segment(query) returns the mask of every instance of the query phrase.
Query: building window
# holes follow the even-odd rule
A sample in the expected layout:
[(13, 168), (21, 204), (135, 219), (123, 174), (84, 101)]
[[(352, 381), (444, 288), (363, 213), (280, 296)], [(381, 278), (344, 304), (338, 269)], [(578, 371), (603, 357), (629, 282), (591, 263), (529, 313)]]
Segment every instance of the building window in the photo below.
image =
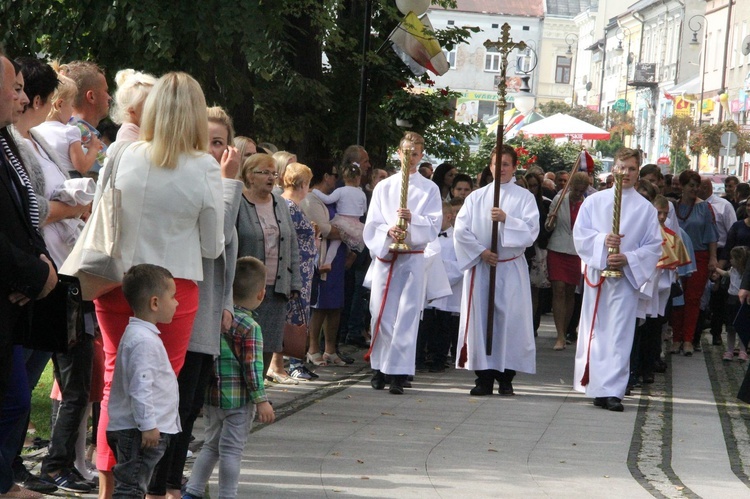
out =
[(491, 25), (493, 29), (495, 29), (499, 28), (499, 24), (492, 23), (494, 24)]
[(455, 69), (456, 67), (456, 50), (455, 48), (449, 51), (443, 48), (443, 52), (449, 64), (450, 69)]
[(448, 20), (447, 23), (450, 27), (451, 26), (455, 25), (455, 21), (453, 20)]
[(571, 68), (571, 58), (566, 57), (562, 56), (557, 56), (557, 62), (555, 74), (555, 82), (557, 83), (570, 84)]
[(500, 72), (500, 53), (487, 52), (485, 58), (485, 71), (490, 72)]

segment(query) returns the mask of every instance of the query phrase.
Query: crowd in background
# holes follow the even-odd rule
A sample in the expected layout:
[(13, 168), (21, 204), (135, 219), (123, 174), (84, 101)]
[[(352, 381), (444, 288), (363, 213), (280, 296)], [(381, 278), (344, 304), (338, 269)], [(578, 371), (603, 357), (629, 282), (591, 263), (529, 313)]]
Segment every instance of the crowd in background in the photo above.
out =
[[(167, 268), (175, 278), (178, 307), (173, 321), (159, 330), (178, 382), (181, 431), (169, 444), (149, 486), (150, 496), (179, 497), (193, 425), (200, 413), (219, 346), (219, 333), (232, 325), (232, 282), (237, 258), (253, 256), (267, 266), (265, 299), (255, 313), (263, 338), (264, 377), (268, 383), (291, 384), (315, 381), (317, 369), (350, 364), (355, 360), (340, 350), (342, 344), (371, 348), (369, 294), (364, 280), (372, 258), (362, 243), (362, 226), (376, 185), (394, 173), (382, 165), (372, 165), (366, 149), (355, 145), (345, 148), (339, 161), (297, 157), (294, 153), (235, 133), (231, 117), (220, 107), (207, 107), (199, 84), (185, 73), (170, 73), (160, 78), (129, 69), (118, 72), (113, 101), (103, 72), (95, 63), (76, 61), (57, 67), (33, 58), (3, 59), (0, 101), (3, 194), (0, 239), (2, 305), (1, 341), (0, 497), (38, 497), (57, 488), (80, 493), (99, 488), (101, 498), (112, 496), (114, 456), (107, 444), (108, 405), (118, 345), (131, 313), (120, 286), (86, 304), (84, 327), (75, 345), (63, 354), (23, 348), (18, 334), (32, 318), (28, 301), (46, 296), (57, 281), (56, 271), (71, 252), (91, 212), (96, 192), (93, 180), (113, 151), (123, 150), (115, 180), (123, 198), (122, 257), (126, 266), (146, 262)], [(638, 191), (658, 207), (662, 196), (663, 225), (683, 239), (691, 254), (691, 264), (678, 267), (668, 310), (638, 324), (641, 333), (631, 355), (631, 386), (654, 382), (654, 373), (663, 372), (662, 337), (672, 340), (665, 353), (690, 355), (701, 346), (701, 332), (709, 320), (713, 345), (721, 345), (724, 325), (728, 334), (724, 360), (747, 360), (746, 345), (737, 344), (731, 324), (750, 247), (750, 218), (746, 210), (750, 186), (728, 176), (724, 197), (715, 196), (710, 181), (691, 171), (666, 177), (656, 165), (642, 166)], [(552, 310), (557, 336), (552, 349), (561, 351), (576, 340), (584, 275), (572, 236), (582, 201), (595, 190), (593, 172), (545, 172), (537, 166), (515, 174), (513, 182), (531, 193), (539, 215), (539, 234), (525, 252), (535, 333), (542, 314)], [(461, 279), (447, 248), (440, 249), (452, 291), (443, 301), (425, 302), (415, 361), (417, 371), (441, 372), (458, 361)], [(28, 473), (21, 458), (29, 418), (29, 397), (50, 359), (55, 371), (53, 429), (40, 477)], [(443, 223), (438, 240), (449, 237), (466, 197), (493, 181), (488, 168), (475, 179), (450, 164), (420, 164), (419, 173), (436, 184), (443, 207)], [(283, 333), (289, 325), (306, 327), (309, 345), (302, 358), (284, 356)], [(109, 115), (118, 127), (114, 138), (99, 126)], [(85, 446), (89, 417), (93, 423), (92, 447)], [(608, 178), (598, 189), (612, 188), (614, 179)]]

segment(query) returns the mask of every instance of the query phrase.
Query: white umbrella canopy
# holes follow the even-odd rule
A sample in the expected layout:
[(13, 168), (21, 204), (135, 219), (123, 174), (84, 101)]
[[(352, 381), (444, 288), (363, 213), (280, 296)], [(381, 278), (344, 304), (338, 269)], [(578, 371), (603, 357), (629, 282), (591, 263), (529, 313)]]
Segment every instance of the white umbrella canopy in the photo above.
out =
[(559, 113), (552, 116), (529, 124), (521, 128), (520, 132), (527, 136), (549, 136), (553, 138), (567, 138), (571, 140), (610, 140), (610, 133), (605, 130), (573, 117), (565, 114)]

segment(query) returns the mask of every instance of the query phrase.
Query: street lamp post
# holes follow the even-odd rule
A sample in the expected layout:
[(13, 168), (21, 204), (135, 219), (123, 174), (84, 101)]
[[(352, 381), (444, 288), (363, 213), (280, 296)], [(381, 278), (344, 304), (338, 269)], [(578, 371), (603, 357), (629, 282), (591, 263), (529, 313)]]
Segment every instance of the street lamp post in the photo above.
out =
[(616, 36), (618, 40), (618, 44), (616, 51), (620, 56), (624, 51), (622, 44), (624, 37), (627, 36), (628, 42), (627, 46), (626, 69), (626, 75), (624, 99), (626, 104), (623, 109), (623, 115), (627, 115), (628, 111), (628, 102), (627, 98), (628, 94), (628, 86), (629, 68), (633, 60), (633, 56), (630, 50), (631, 36), (630, 29), (621, 26), (617, 28)]
[[(701, 43), (698, 40), (698, 31), (703, 29), (703, 46), (700, 67), (701, 75), (700, 98), (698, 109), (698, 132), (702, 128), (703, 116), (703, 107), (704, 93), (706, 56), (707, 46), (707, 18), (697, 13), (688, 20), (688, 27), (693, 31), (690, 45), (696, 46)], [(700, 171), (700, 151), (696, 155), (696, 171)]]
[(578, 49), (578, 41), (579, 37), (574, 33), (568, 33), (565, 37), (566, 42), (568, 46), (567, 50), (566, 55), (570, 56), (571, 62), (571, 72), (572, 70), (571, 79), (572, 92), (571, 99), (571, 107), (575, 107), (576, 103), (575, 73), (576, 67), (574, 64), (574, 60), (576, 64), (578, 60), (574, 58), (574, 54), (572, 50), (572, 46), (575, 44), (576, 49), (575, 51), (575, 55), (577, 55)]
[(704, 30), (703, 37), (703, 46), (700, 66), (701, 70), (701, 76), (700, 99), (698, 110), (699, 117), (698, 124), (699, 130), (702, 125), (703, 105), (704, 93), (706, 56), (707, 46), (707, 18), (701, 14), (696, 14), (689, 19), (688, 24), (689, 28), (693, 31), (690, 45), (699, 45), (698, 36), (698, 32), (702, 29)]

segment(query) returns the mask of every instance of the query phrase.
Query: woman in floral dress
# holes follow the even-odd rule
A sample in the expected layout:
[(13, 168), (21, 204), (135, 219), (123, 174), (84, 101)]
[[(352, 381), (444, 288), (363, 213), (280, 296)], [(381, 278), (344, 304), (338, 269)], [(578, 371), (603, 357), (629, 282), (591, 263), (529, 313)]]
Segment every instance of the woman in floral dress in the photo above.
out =
[[(312, 173), (308, 167), (299, 163), (292, 163), (287, 166), (281, 179), (284, 189), (282, 196), (287, 202), (297, 236), (300, 258), (300, 271), (302, 282), (299, 299), (289, 301), (287, 305), (287, 323), (296, 325), (303, 324), (309, 325), (311, 288), (315, 262), (317, 256), (316, 239), (316, 229), (299, 207), (299, 203), (307, 196)], [(290, 358), (290, 376), (296, 379), (309, 380), (319, 376), (308, 369), (304, 364), (302, 359)], [(314, 341), (311, 337), (310, 341)]]

